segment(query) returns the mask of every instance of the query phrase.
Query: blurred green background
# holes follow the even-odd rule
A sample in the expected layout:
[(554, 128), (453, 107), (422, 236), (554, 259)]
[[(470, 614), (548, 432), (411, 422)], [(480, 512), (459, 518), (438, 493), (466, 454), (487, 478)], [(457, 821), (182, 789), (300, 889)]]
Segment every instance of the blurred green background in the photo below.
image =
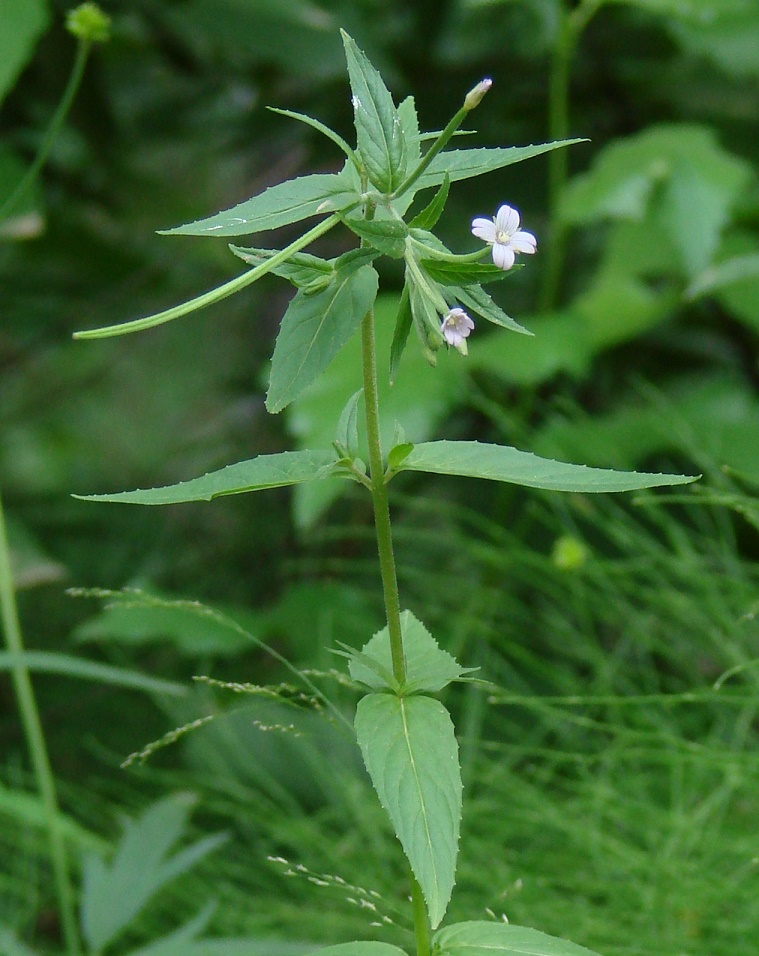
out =
[[(356, 695), (331, 675), (336, 641), (359, 645), (383, 624), (368, 499), (346, 485), (338, 499), (316, 486), (158, 509), (91, 504), (69, 496), (172, 483), (260, 453), (329, 444), (341, 406), (356, 387), (359, 355), (351, 342), (312, 391), (276, 418), (264, 413), (267, 362), (289, 291), (272, 277), (209, 309), (137, 336), (75, 344), (71, 332), (146, 315), (218, 285), (240, 269), (222, 241), (157, 236), (154, 231), (208, 215), (294, 175), (338, 169), (341, 157), (317, 132), (265, 110), (268, 105), (309, 113), (351, 140), (352, 114), (338, 29), (344, 27), (377, 65), (397, 99), (413, 93), (424, 129), (440, 129), (476, 81), (491, 75), (495, 86), (472, 118), (476, 145), (524, 145), (569, 135), (589, 139), (566, 152), (567, 176), (545, 156), (454, 187), (439, 233), (454, 251), (471, 251), (470, 221), (510, 202), (539, 241), (539, 253), (494, 296), (535, 338), (477, 329), (466, 362), (454, 353), (429, 370), (410, 346), (387, 406), (413, 439), (456, 437), (513, 444), (545, 456), (602, 466), (702, 473), (701, 483), (669, 504), (661, 494), (604, 500), (410, 476), (393, 484), (402, 598), (444, 645), (502, 689), (452, 691), (448, 700), (460, 734), (466, 789), (460, 876), (451, 916), (477, 920), (490, 911), (612, 954), (751, 956), (759, 935), (757, 697), (759, 414), (759, 4), (754, 0), (435, 0), (136, 0), (103, 4), (113, 19), (111, 41), (93, 50), (82, 87), (33, 193), (0, 227), (0, 472), (27, 643), (185, 683), (191, 691), (179, 699), (40, 672), (34, 678), (75, 860), (118, 840), (120, 818), (175, 790), (197, 795), (190, 833), (226, 832), (232, 838), (155, 897), (113, 951), (141, 945), (215, 899), (209, 935), (321, 943), (365, 936), (406, 944), (403, 865), (348, 736), (293, 690), (247, 698), (189, 680), (194, 675), (274, 685), (294, 679), (257, 641), (308, 670), (348, 716)], [(12, 192), (42, 141), (70, 73), (76, 49), (58, 0), (6, 0), (0, 7), (0, 201)], [(40, 818), (10, 679), (0, 673), (0, 928), (44, 951), (60, 945)], [(141, 764), (119, 769), (122, 759), (173, 728), (207, 713), (217, 718)], [(344, 888), (324, 874), (379, 892), (391, 923), (380, 928)], [(140, 588), (166, 601), (104, 601), (70, 596), (67, 588)], [(378, 318), (386, 352), (402, 277), (386, 270)], [(225, 612), (238, 630), (170, 601), (194, 598)], [(329, 234), (317, 251), (334, 256), (350, 241)], [(282, 856), (309, 869), (293, 877), (266, 856)], [(298, 234), (285, 229), (260, 241), (270, 247)]]

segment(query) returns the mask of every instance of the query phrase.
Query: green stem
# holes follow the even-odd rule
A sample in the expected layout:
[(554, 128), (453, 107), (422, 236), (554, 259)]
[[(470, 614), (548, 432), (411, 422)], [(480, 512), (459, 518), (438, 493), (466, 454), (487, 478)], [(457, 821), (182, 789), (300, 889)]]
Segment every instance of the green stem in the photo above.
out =
[[(569, 86), (571, 63), (579, 38), (590, 20), (604, 0), (585, 0), (572, 11), (561, 10), (561, 19), (557, 40), (552, 53), (549, 76), (548, 137), (550, 141), (567, 139), (569, 135)], [(544, 281), (539, 306), (545, 311), (557, 306), (565, 256), (566, 227), (560, 220), (559, 212), (568, 179), (568, 154), (566, 149), (551, 150), (548, 156), (548, 203), (550, 230)]]
[(416, 944), (416, 956), (430, 956), (430, 930), (426, 907), (420, 885), (412, 874), (411, 881), (411, 895), (414, 918), (414, 925)]
[(405, 684), (406, 668), (400, 618), (400, 602), (393, 547), (387, 487), (385, 481), (381, 442), (374, 320), (374, 312), (372, 308), (363, 319), (361, 331), (363, 380), (371, 486), (380, 569), (391, 650), (394, 677), (401, 687)]
[(12, 674), (20, 715), (32, 762), (37, 785), (42, 798), (48, 833), (50, 856), (53, 869), (61, 921), (66, 948), (69, 956), (78, 956), (80, 949), (74, 897), (70, 881), (53, 775), (50, 764), (39, 714), (28, 669), (20, 660), (24, 647), (15, 598), (9, 550), (1, 499), (0, 502), (0, 609), (6, 646), (11, 655), (15, 655), (17, 660), (12, 667)]
[(51, 121), (44, 139), (29, 169), (0, 209), (0, 221), (8, 217), (30, 188), (46, 161), (52, 146), (69, 111), (81, 82), (90, 49), (90, 43), (84, 39), (78, 43), (74, 63), (70, 77), (60, 102)]

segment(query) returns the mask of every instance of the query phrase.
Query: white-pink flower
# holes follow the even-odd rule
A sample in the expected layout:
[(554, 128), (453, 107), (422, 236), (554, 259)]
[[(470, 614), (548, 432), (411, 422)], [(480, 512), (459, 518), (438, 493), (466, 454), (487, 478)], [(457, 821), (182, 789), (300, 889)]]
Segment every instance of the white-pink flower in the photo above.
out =
[(476, 218), (472, 221), (472, 233), (492, 246), (492, 255), (494, 264), (506, 272), (515, 264), (515, 253), (535, 254), (537, 245), (537, 241), (534, 235), (520, 228), (520, 215), (516, 209), (504, 204), (498, 210), (494, 219)]
[(466, 339), (475, 326), (473, 321), (463, 309), (457, 307), (450, 310), (443, 318), (441, 324), (441, 331), (446, 342), (466, 356), (467, 350)]

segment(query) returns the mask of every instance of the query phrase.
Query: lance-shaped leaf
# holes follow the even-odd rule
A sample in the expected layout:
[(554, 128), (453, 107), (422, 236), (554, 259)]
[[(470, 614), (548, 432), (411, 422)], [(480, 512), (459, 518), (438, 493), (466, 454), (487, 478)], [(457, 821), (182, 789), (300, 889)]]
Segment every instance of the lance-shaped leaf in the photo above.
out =
[(323, 212), (329, 213), (344, 209), (360, 201), (355, 174), (351, 166), (346, 166), (339, 174), (318, 174), (301, 177), (272, 186), (256, 196), (218, 214), (192, 223), (161, 231), (163, 235), (228, 236), (240, 236), (277, 228), (303, 220)]
[(303, 450), (262, 456), (246, 461), (236, 463), (194, 479), (163, 487), (110, 494), (73, 496), (85, 500), (153, 505), (181, 503), (195, 501), (208, 501), (221, 496), (290, 485), (314, 479), (327, 477), (337, 459), (333, 450)]
[(472, 921), (447, 926), (439, 930), (433, 937), (435, 951), (442, 956), (598, 956), (593, 951), (564, 939), (548, 935), (534, 929), (492, 921)]
[(358, 704), (355, 724), (358, 742), (368, 771), (381, 802), (389, 816), (425, 898), (432, 928), (436, 928), (444, 916), (454, 885), (461, 813), (462, 788), (454, 729), (448, 712), (438, 700), (424, 696), (397, 697), (393, 694), (380, 693), (367, 695)]
[(545, 459), (512, 447), (468, 441), (436, 441), (415, 445), (410, 454), (401, 461), (399, 469), (488, 479), (548, 490), (588, 493), (618, 492), (689, 483), (695, 481), (696, 477), (678, 475), (625, 472), (597, 468)]
[(267, 410), (271, 413), (279, 412), (298, 396), (325, 368), (356, 330), (377, 296), (378, 276), (374, 269), (367, 265), (356, 268), (362, 260), (353, 258), (338, 270), (329, 286), (323, 290), (310, 295), (301, 290), (295, 296), (283, 317), (272, 360), (270, 383), (266, 401)]
[(450, 286), (451, 293), (460, 303), (492, 323), (504, 328), (527, 335), (533, 335), (533, 333), (523, 327), (502, 310), (479, 285), (472, 286)]
[(381, 192), (389, 193), (403, 182), (406, 174), (406, 152), (403, 128), (391, 96), (378, 72), (348, 34), (341, 30), (344, 45), (351, 86), (358, 150), (370, 181)]
[(586, 141), (582, 139), (570, 139), (550, 143), (520, 147), (475, 148), (445, 151), (433, 159), (429, 167), (414, 186), (414, 191), (441, 185), (447, 175), (454, 182), (478, 176), (534, 157), (553, 150)]
[[(399, 689), (402, 693), (409, 694), (422, 692), (435, 693), (441, 690), (451, 682), (461, 678), (474, 669), (461, 667), (451, 654), (441, 648), (426, 628), (409, 610), (401, 612), (401, 625), (406, 666), (406, 683)], [(385, 627), (374, 635), (362, 649), (362, 656), (370, 658), (380, 664), (384, 673), (392, 674), (392, 658), (388, 628)], [(359, 660), (351, 660), (349, 666), (351, 676), (374, 690), (395, 688), (381, 677), (376, 669), (368, 668)]]
[(507, 271), (488, 263), (467, 261), (457, 262), (452, 262), (435, 259), (423, 259), (419, 262), (429, 277), (441, 284), (452, 286), (464, 286), (501, 280), (513, 273), (514, 269)]

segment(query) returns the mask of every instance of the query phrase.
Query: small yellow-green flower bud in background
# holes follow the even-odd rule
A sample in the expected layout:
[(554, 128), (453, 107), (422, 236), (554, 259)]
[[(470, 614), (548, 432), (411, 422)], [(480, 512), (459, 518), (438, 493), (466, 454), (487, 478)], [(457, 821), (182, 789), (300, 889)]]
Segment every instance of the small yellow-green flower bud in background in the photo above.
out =
[(565, 535), (560, 537), (555, 541), (552, 549), (551, 558), (552, 563), (561, 570), (572, 571), (582, 567), (589, 557), (589, 552), (585, 544), (579, 539), (570, 535)]
[(111, 18), (94, 2), (86, 2), (68, 12), (66, 19), (66, 27), (70, 33), (79, 39), (90, 42), (107, 42), (110, 37)]

